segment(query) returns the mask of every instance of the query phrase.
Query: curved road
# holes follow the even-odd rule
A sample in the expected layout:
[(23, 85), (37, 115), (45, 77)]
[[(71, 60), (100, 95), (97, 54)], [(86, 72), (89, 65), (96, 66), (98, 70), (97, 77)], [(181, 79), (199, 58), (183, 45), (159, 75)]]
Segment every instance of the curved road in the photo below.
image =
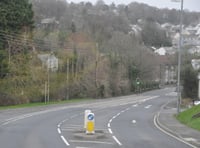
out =
[[(173, 88), (167, 88), (141, 94), (94, 101), (78, 103), (76, 104), (60, 105), (32, 108), (0, 111), (0, 144), (2, 148), (65, 148), (69, 147), (78, 148), (116, 148), (120, 147), (129, 148), (183, 148), (190, 148), (189, 146), (165, 134), (155, 127), (154, 117), (160, 109), (162, 105), (175, 98), (173, 91)], [(83, 114), (85, 109), (91, 109), (95, 114), (95, 128), (105, 132), (105, 137), (93, 139), (87, 138), (78, 138), (75, 136), (75, 132), (81, 130), (83, 126)]]

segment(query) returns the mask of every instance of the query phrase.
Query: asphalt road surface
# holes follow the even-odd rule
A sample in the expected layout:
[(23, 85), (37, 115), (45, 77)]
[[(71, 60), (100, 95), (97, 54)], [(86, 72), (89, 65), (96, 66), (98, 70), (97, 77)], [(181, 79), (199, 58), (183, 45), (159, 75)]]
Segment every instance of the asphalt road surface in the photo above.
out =
[[(74, 104), (62, 105), (57, 105), (46, 107), (42, 107), (10, 110), (0, 111), (0, 147), (3, 148), (74, 148), (129, 148), (189, 148), (189, 146), (165, 134), (156, 127), (154, 118), (157, 112), (160, 110), (161, 106), (176, 98), (173, 88), (164, 88), (166, 89), (156, 90), (141, 94), (100, 100), (83, 102)], [(95, 130), (103, 132), (102, 136), (85, 136), (82, 132), (80, 137), (79, 134), (83, 129), (84, 110), (89, 109), (95, 114)]]

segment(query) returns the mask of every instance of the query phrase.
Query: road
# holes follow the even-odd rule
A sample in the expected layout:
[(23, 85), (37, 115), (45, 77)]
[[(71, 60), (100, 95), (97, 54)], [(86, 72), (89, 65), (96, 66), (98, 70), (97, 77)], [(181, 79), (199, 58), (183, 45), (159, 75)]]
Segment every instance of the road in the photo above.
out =
[[(161, 107), (163, 105), (170, 101), (175, 99), (173, 88), (166, 88), (164, 89), (152, 91), (141, 94), (114, 98), (83, 102), (65, 105), (58, 105), (47, 107), (41, 107), (24, 109), (20, 109), (0, 111), (0, 143), (2, 148), (68, 148), (103, 148), (101, 147), (110, 148), (161, 148), (190, 148), (189, 146), (165, 134), (156, 127), (154, 117)], [(91, 109), (95, 115), (95, 128), (98, 130), (104, 131), (104, 137), (98, 138), (76, 137), (76, 132), (81, 130), (83, 127), (84, 110)]]

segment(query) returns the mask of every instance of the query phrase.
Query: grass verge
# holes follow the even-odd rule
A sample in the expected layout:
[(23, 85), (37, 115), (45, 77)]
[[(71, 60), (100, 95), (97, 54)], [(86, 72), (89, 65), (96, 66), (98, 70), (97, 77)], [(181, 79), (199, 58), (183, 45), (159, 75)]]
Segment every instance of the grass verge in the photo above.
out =
[(45, 104), (44, 102), (36, 103), (20, 104), (20, 105), (4, 106), (0, 106), (0, 110), (13, 109), (24, 108), (35, 107), (44, 106), (51, 105), (62, 104), (73, 103), (85, 101), (91, 100), (93, 99), (86, 98), (82, 98), (80, 99), (73, 99), (61, 101), (52, 101)]
[(182, 123), (190, 127), (195, 129), (200, 130), (200, 117), (196, 118), (193, 118), (193, 116), (199, 114), (200, 112), (200, 105), (196, 106), (195, 106), (187, 110), (180, 113), (177, 117), (178, 120)]

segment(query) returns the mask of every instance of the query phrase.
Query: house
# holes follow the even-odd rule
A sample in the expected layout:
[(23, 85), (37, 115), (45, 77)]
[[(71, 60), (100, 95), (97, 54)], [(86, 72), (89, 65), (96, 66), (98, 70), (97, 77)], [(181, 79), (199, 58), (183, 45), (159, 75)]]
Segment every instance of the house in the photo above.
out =
[(157, 66), (155, 74), (157, 78), (156, 79), (159, 83), (160, 81), (160, 85), (168, 84), (172, 84), (176, 83), (177, 79), (176, 81), (177, 73), (176, 74), (177, 70), (177, 66), (178, 65), (174, 64), (173, 59), (174, 59), (174, 55), (157, 55), (156, 57), (157, 61), (157, 65), (155, 66)]
[(200, 59), (192, 59), (191, 63), (193, 68), (195, 69), (193, 70), (199, 70), (200, 68)]
[(41, 20), (41, 24), (42, 28), (46, 29), (46, 28), (50, 29), (54, 29), (58, 28), (59, 22), (60, 21), (56, 21), (55, 17), (51, 18), (48, 18)]
[(159, 55), (166, 55), (166, 49), (162, 47), (160, 48), (156, 50), (155, 49), (155, 53), (157, 53)]
[(140, 26), (136, 25), (130, 25), (130, 26), (132, 29), (133, 30), (128, 33), (130, 34), (137, 35), (137, 36), (141, 33), (142, 29)]
[(42, 62), (42, 66), (47, 68), (49, 70), (53, 72), (56, 72), (58, 69), (58, 59), (54, 56), (56, 55), (50, 54), (39, 54), (38, 57), (41, 61)]

